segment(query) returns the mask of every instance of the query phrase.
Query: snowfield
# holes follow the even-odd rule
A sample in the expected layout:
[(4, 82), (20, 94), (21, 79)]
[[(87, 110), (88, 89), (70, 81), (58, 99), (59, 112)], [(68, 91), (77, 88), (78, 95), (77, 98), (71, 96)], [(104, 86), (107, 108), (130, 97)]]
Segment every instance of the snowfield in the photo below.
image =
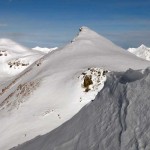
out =
[[(45, 134), (55, 129), (71, 118), (81, 110), (80, 109), (94, 100), (98, 92), (102, 90), (107, 80), (107, 74), (113, 71), (125, 71), (130, 68), (135, 69), (144, 69), (150, 66), (150, 62), (141, 59), (117, 46), (110, 41), (99, 35), (95, 32), (86, 27), (82, 27), (77, 37), (74, 38), (71, 43), (60, 49), (51, 52), (41, 58), (28, 67), (23, 71), (15, 76), (4, 82), (0, 87), (1, 90), (0, 95), (0, 131), (1, 135), (0, 142), (0, 149), (6, 150), (30, 140), (36, 137), (36, 136)], [(78, 139), (79, 135), (78, 134), (73, 138)], [(110, 109), (107, 104), (106, 110)], [(52, 149), (62, 149), (56, 147)], [(110, 123), (112, 123), (112, 121), (109, 117)], [(67, 132), (70, 132), (69, 128)], [(100, 109), (104, 109), (104, 107)], [(105, 120), (105, 116), (103, 116)]]
[(20, 73), (34, 62), (43, 56), (44, 54), (37, 52), (31, 50), (20, 45), (16, 43), (11, 40), (7, 39), (0, 39), (0, 80), (3, 80), (5, 76), (6, 77), (10, 77), (16, 75)]
[(104, 87), (102, 91), (98, 93), (98, 94), (92, 103), (83, 107), (79, 113), (78, 113), (71, 119), (56, 129), (49, 133), (42, 136), (39, 136), (32, 140), (17, 147), (11, 150), (34, 150), (32, 149), (41, 150), (138, 150), (150, 150), (150, 125), (150, 108), (149, 95), (150, 81), (150, 69), (134, 71), (130, 69), (125, 72), (112, 72), (109, 74), (107, 74), (107, 79)]
[(136, 56), (147, 60), (150, 61), (150, 48), (149, 48), (142, 44), (140, 47), (136, 48), (129, 48), (128, 51), (136, 55)]

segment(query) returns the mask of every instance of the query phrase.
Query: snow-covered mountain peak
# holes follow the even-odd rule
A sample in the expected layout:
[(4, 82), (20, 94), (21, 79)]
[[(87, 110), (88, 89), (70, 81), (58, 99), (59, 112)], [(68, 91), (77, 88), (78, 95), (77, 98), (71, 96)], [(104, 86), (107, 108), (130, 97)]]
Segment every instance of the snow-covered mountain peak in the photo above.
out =
[[(2, 104), (1, 109), (0, 116), (2, 119), (0, 125), (0, 131), (1, 135), (0, 142), (0, 149), (6, 150), (40, 135), (44, 134), (56, 128), (76, 114), (81, 108), (94, 99), (97, 94), (103, 87), (104, 83), (107, 79), (105, 75), (107, 71), (123, 71), (129, 68), (138, 69), (143, 69), (149, 66), (150, 62), (140, 59), (114, 44), (110, 41), (88, 28), (86, 27), (82, 27), (80, 32), (74, 42), (70, 43), (64, 47), (46, 55), (34, 63), (16, 77), (0, 86), (1, 90), (1, 98), (0, 100)], [(12, 69), (14, 62), (10, 64)], [(9, 111), (9, 107), (14, 108)], [(18, 61), (16, 65), (21, 64)]]
[(4, 78), (3, 77), (15, 75), (19, 73), (29, 66), (30, 65), (36, 60), (44, 55), (45, 54), (37, 51), (34, 51), (19, 44), (9, 39), (0, 39), (0, 78)]
[(137, 48), (142, 48), (143, 49), (147, 48), (143, 43), (142, 45)]
[[(99, 34), (91, 29), (87, 27), (83, 26), (84, 27), (79, 28), (79, 32), (77, 36), (70, 42), (74, 44), (72, 45), (79, 45), (77, 44), (81, 45), (79, 44), (87, 45), (85, 44), (90, 45), (90, 43), (92, 47), (93, 45), (93, 44), (98, 47), (100, 46), (102, 51), (103, 47), (105, 50), (106, 46), (108, 49), (107, 49), (109, 52), (110, 47), (114, 47), (111, 50), (114, 48), (116, 49), (115, 52), (118, 48), (118, 46), (113, 43), (109, 40), (107, 39), (103, 36)], [(92, 50), (97, 50), (92, 48), (91, 50), (94, 51)], [(119, 48), (120, 50), (120, 47)]]
[(28, 52), (31, 51), (27, 48), (26, 48), (23, 46), (9, 39), (0, 39), (0, 48), (1, 50), (5, 50), (11, 52), (20, 53), (24, 52)]
[(83, 26), (79, 28), (79, 33), (77, 37), (75, 38), (86, 38), (84, 39), (91, 38), (89, 39), (94, 38), (100, 37), (100, 35), (94, 31), (89, 28), (85, 26)]
[(45, 48), (37, 46), (33, 48), (32, 49), (32, 50), (40, 52), (46, 53), (53, 52), (51, 51), (55, 50), (59, 48), (57, 47), (50, 48), (44, 47)]
[(82, 34), (80, 33), (84, 34), (83, 33), (95, 32), (93, 33), (98, 34), (96, 32), (85, 26), (83, 26), (79, 28), (79, 33)]
[(101, 36), (94, 31), (87, 27), (83, 26), (79, 28), (79, 33), (77, 35), (71, 42), (72, 43), (79, 40), (89, 40), (93, 39), (98, 38)]
[(15, 44), (17, 44), (15, 42), (10, 39), (7, 39), (3, 38), (1, 39), (0, 40), (0, 45)]
[(14, 43), (12, 40), (4, 38), (0, 39), (0, 44), (2, 45), (3, 44)]
[(134, 54), (138, 57), (148, 60), (150, 60), (150, 48), (149, 48), (143, 44), (137, 48), (129, 48), (128, 51)]

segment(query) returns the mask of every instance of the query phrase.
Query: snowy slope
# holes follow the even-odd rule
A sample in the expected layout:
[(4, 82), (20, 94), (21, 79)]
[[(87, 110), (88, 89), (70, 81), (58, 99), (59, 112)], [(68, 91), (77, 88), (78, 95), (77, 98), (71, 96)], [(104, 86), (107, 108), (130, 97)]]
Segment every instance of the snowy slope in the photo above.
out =
[(149, 48), (142, 44), (140, 47), (136, 48), (129, 48), (128, 51), (134, 54), (139, 57), (147, 60), (150, 61), (150, 48)]
[(98, 94), (93, 102), (86, 106), (77, 114), (70, 120), (51, 132), (45, 135), (37, 137), (35, 139), (13, 149), (11, 150), (34, 150), (32, 149), (41, 150), (150, 150), (150, 125), (150, 108), (149, 98), (150, 78), (150, 68), (142, 72), (140, 71), (135, 71), (131, 69), (124, 73), (111, 73), (107, 78), (106, 84), (102, 91)]
[(48, 54), (39, 60), (13, 79), (1, 85), (0, 102), (1, 100), (0, 113), (0, 131), (1, 135), (0, 142), (0, 149), (6, 150), (31, 139), (35, 137), (49, 132), (68, 120), (78, 112), (81, 108), (94, 99), (96, 95), (103, 87), (106, 80), (106, 71), (124, 71), (129, 68), (138, 69), (143, 69), (149, 66), (150, 62), (145, 61), (137, 57), (112, 43), (112, 42), (108, 40), (86, 27), (82, 27), (79, 34), (72, 42), (61, 49), (56, 50)]
[(44, 54), (37, 52), (35, 52), (20, 45), (16, 43), (11, 40), (7, 39), (0, 39), (0, 78), (8, 76), (9, 77), (13, 75), (15, 75), (21, 72), (29, 66), (36, 60), (43, 56)]
[(38, 46), (33, 48), (32, 49), (32, 50), (37, 51), (43, 52), (46, 53), (52, 52), (54, 50), (58, 49), (58, 47), (50, 48), (43, 47), (45, 48), (43, 48)]

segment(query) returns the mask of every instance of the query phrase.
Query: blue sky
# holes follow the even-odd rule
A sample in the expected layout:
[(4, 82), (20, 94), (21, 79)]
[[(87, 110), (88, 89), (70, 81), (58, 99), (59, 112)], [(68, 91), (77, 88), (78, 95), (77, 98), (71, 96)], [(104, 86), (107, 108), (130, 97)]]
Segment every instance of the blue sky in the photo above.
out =
[(150, 46), (150, 0), (0, 0), (0, 38), (9, 38), (24, 45), (28, 47), (41, 46), (51, 47), (56, 46), (62, 46), (69, 42), (78, 32), (78, 28), (82, 26), (87, 26), (102, 35), (124, 48), (132, 47), (136, 47), (143, 44)]

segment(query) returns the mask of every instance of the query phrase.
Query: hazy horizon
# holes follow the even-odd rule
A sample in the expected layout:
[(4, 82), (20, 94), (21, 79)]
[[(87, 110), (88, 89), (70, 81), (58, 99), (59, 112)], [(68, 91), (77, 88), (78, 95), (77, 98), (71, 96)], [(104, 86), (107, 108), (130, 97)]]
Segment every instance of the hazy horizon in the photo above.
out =
[(109, 0), (105, 1), (93, 0), (60, 0), (62, 1), (57, 0), (53, 1), (49, 0), (41, 1), (43, 0), (0, 0), (0, 38), (7, 38), (11, 39), (28, 47), (33, 47), (37, 46), (46, 47), (62, 46), (69, 42), (78, 32), (78, 28), (82, 26), (86, 26), (109, 39), (118, 45), (124, 48), (133, 47), (137, 47), (143, 44), (150, 47), (150, 13), (149, 9), (150, 5), (150, 1), (145, 1), (145, 2), (138, 0), (129, 1), (129, 0), (121, 2), (118, 0)]

